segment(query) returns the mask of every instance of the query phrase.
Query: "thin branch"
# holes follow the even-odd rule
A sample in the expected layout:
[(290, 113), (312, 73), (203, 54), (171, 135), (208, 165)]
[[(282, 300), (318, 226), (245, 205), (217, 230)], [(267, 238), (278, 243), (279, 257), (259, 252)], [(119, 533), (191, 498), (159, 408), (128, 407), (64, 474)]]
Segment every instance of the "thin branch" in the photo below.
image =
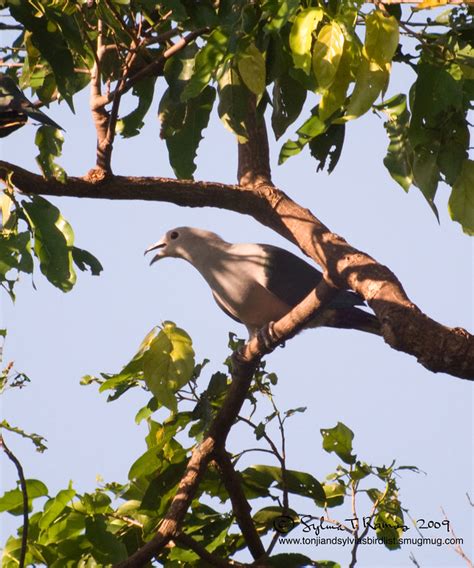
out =
[(273, 456), (275, 455), (273, 451), (263, 448), (250, 448), (242, 451), (237, 454), (234, 454), (232, 457), (233, 463), (235, 463), (244, 455), (248, 453), (255, 452), (267, 453)]
[[(152, 62), (140, 70), (127, 81), (124, 86), (119, 89), (120, 95), (131, 89), (137, 82), (144, 78), (158, 75), (162, 72), (166, 60), (175, 54), (181, 51), (190, 43), (205, 33), (209, 32), (209, 28), (202, 28), (186, 35), (166, 50), (163, 53), (158, 59)], [(110, 95), (113, 96), (114, 92)]]
[(265, 549), (258, 534), (253, 520), (251, 516), (251, 507), (247, 499), (243, 490), (240, 475), (236, 472), (229, 456), (225, 449), (222, 448), (214, 453), (214, 458), (219, 467), (223, 482), (231, 501), (234, 514), (248, 548), (254, 559), (257, 560), (265, 555)]
[(28, 513), (28, 495), (26, 482), (22, 466), (18, 459), (6, 444), (1, 433), (0, 435), (0, 448), (4, 451), (8, 458), (15, 466), (18, 474), (23, 500), (23, 527), (19, 563), (19, 568), (24, 568), (28, 543), (29, 518)]
[[(281, 466), (283, 459), (278, 449), (273, 441), (265, 431), (261, 435), (263, 439), (267, 442), (271, 449), (271, 453), (277, 458)], [(238, 415), (237, 420), (245, 423), (252, 427), (255, 431), (257, 428), (257, 424), (246, 418)]]
[(223, 568), (242, 567), (247, 565), (231, 560), (225, 560), (209, 552), (199, 543), (189, 535), (183, 532), (181, 532), (172, 540), (177, 544), (189, 549), (196, 553), (200, 558), (204, 560), (209, 564), (218, 568)]
[[(455, 551), (466, 563), (469, 568), (474, 568), (474, 565), (470, 558), (466, 555), (461, 545), (457, 543), (458, 544), (452, 545), (451, 544), (452, 547)], [(451, 526), (449, 528), (450, 533), (454, 539), (458, 540), (458, 538)], [(445, 511), (444, 510), (441, 506), (441, 510), (444, 516), (445, 520), (449, 522), (448, 518)]]
[(414, 553), (410, 553), (409, 558), (411, 562), (416, 566), (414, 567), (421, 568), (421, 566), (418, 562), (413, 554)]

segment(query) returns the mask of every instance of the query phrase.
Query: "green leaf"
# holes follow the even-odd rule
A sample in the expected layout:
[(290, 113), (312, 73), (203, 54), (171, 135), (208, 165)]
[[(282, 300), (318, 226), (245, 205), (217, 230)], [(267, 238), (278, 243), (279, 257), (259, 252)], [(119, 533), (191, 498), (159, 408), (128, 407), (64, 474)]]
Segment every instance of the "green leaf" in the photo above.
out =
[(291, 50), (295, 67), (301, 69), (308, 75), (311, 69), (311, 52), (313, 33), (317, 26), (324, 16), (324, 11), (320, 8), (308, 8), (301, 11), (296, 17), (293, 23), (289, 39), (289, 43)]
[[(35, 447), (38, 452), (42, 453), (48, 448), (45, 444), (46, 440), (45, 438), (37, 434), (33, 433), (27, 433), (20, 428), (11, 425), (4, 419), (0, 424), (0, 429), (2, 428), (11, 432), (19, 435), (24, 438), (31, 440)], [(5, 330), (0, 330), (1, 331), (7, 331)], [(5, 337), (5, 334), (2, 336)]]
[(184, 386), (191, 379), (194, 368), (194, 353), (191, 340), (188, 334), (171, 322), (165, 322), (162, 329), (151, 342), (148, 349), (143, 355), (143, 371), (146, 384), (159, 403), (173, 411), (177, 411), (175, 392)]
[(423, 146), (416, 147), (414, 151), (413, 168), (413, 181), (417, 187), (419, 187), (423, 195), (439, 221), (439, 215), (434, 200), (440, 178), (440, 172), (437, 164), (438, 152), (438, 147), (435, 143), (430, 149)]
[(187, 46), (172, 57), (167, 59), (164, 68), (164, 75), (169, 88), (169, 93), (172, 99), (176, 102), (180, 102), (182, 94), (189, 81), (193, 75), (196, 55), (199, 50), (194, 43)]
[(342, 423), (338, 421), (336, 427), (328, 429), (321, 429), (321, 433), (323, 438), (323, 449), (330, 453), (331, 452), (335, 452), (341, 460), (349, 464), (354, 463), (356, 459), (356, 456), (352, 454), (352, 442), (354, 435), (350, 429)]
[[(4, 494), (0, 499), (0, 512), (8, 512), (13, 515), (23, 515), (23, 495), (21, 489), (15, 489), (5, 492)], [(46, 496), (48, 494), (48, 490), (45, 484), (39, 480), (29, 479), (26, 482), (28, 501), (28, 510), (31, 511), (32, 501), (37, 498)]]
[(185, 103), (173, 101), (169, 95), (169, 91), (166, 91), (160, 104), (159, 115), (162, 125), (162, 137), (165, 138), (169, 154), (170, 163), (177, 177), (185, 179), (192, 179), (196, 168), (195, 159), (203, 131), (207, 126), (216, 95), (214, 87), (206, 86), (200, 94)]
[(89, 269), (92, 275), (100, 275), (103, 269), (103, 267), (98, 259), (93, 255), (89, 252), (83, 249), (73, 246), (71, 251), (73, 260), (76, 265), (81, 271), (85, 271)]
[(470, 160), (466, 160), (463, 165), (461, 172), (453, 187), (451, 195), (449, 199), (448, 207), (451, 218), (461, 224), (464, 232), (469, 235), (474, 235), (474, 161)]
[(344, 35), (340, 26), (335, 20), (324, 26), (319, 33), (314, 46), (312, 60), (313, 71), (316, 77), (318, 84), (318, 88), (323, 91), (328, 89), (332, 84), (335, 78), (340, 63), (344, 48)]
[(354, 68), (359, 64), (361, 53), (360, 46), (357, 37), (347, 36), (345, 38), (343, 50), (336, 72), (329, 89), (322, 90), (319, 106), (319, 115), (322, 120), (326, 120), (338, 111), (341, 113), (345, 104), (348, 90), (350, 83), (355, 80)]
[(319, 501), (318, 504), (322, 507), (335, 507), (343, 504), (346, 493), (346, 488), (344, 483), (336, 482), (334, 483), (324, 483), (323, 486), (325, 497), (324, 501)]
[(44, 509), (41, 517), (38, 523), (39, 529), (45, 530), (60, 516), (77, 493), (72, 489), (60, 490), (56, 496), (45, 503)]
[(396, 18), (392, 16), (385, 16), (381, 10), (377, 9), (366, 17), (366, 33), (364, 46), (366, 54), (369, 59), (378, 63), (381, 67), (390, 62), (395, 54), (399, 41), (399, 27)]
[[(38, 5), (34, 6), (26, 2), (13, 2), (9, 4), (10, 13), (17, 21), (22, 23), (31, 34), (31, 40), (41, 55), (51, 66), (59, 92), (72, 107), (71, 94), (76, 91), (74, 84), (74, 59), (68, 44), (73, 33), (70, 29), (74, 26), (74, 19), (66, 15), (62, 16), (49, 5), (41, 4), (42, 11), (38, 14)], [(62, 27), (56, 26), (54, 30), (50, 27), (51, 20), (58, 22)], [(85, 42), (77, 42), (83, 47)]]
[(60, 130), (51, 126), (43, 125), (36, 131), (35, 142), (39, 150), (39, 155), (35, 158), (42, 171), (45, 178), (49, 179), (53, 178), (63, 183), (67, 181), (67, 176), (65, 170), (59, 165), (54, 160), (61, 155), (64, 138)]
[(229, 38), (216, 28), (209, 36), (206, 44), (199, 52), (196, 57), (195, 62), (194, 72), (189, 82), (186, 86), (182, 94), (182, 100), (186, 101), (199, 95), (209, 82), (215, 71), (226, 55)]
[(155, 446), (148, 450), (133, 463), (129, 471), (128, 478), (131, 480), (147, 476), (159, 470), (161, 463), (161, 459), (158, 457), (159, 449)]
[(328, 162), (327, 170), (328, 174), (332, 173), (338, 162), (342, 151), (345, 135), (345, 124), (332, 124), (326, 131), (312, 139), (309, 143), (310, 152), (313, 157), (318, 162), (317, 171), (323, 170)]
[(40, 262), (40, 269), (50, 282), (64, 292), (71, 290), (76, 280), (76, 275), (73, 268), (72, 255), (71, 251), (74, 239), (72, 228), (56, 207), (40, 196), (30, 196), (31, 202), (24, 201), (22, 205), (34, 237), (34, 250)]
[(126, 546), (113, 534), (107, 530), (105, 518), (101, 516), (87, 517), (85, 521), (85, 526), (86, 536), (93, 546), (92, 551), (93, 556), (98, 562), (106, 564), (116, 563), (126, 559), (128, 555)]
[(8, 272), (13, 269), (30, 274), (33, 272), (33, 259), (31, 254), (30, 237), (30, 232), (24, 232), (17, 234), (5, 231), (0, 233), (0, 281), (3, 280)]
[(129, 138), (138, 135), (144, 124), (143, 120), (149, 109), (153, 101), (154, 90), (156, 79), (156, 77), (148, 77), (135, 84), (132, 90), (132, 94), (138, 98), (138, 103), (135, 109), (127, 115), (117, 121), (116, 130), (124, 138)]
[[(301, 568), (309, 566), (315, 565), (312, 560), (308, 557), (302, 554), (298, 553), (283, 553), (270, 557), (269, 562), (271, 567), (278, 568)], [(318, 561), (317, 566), (321, 566)]]
[(354, 90), (351, 96), (344, 120), (351, 120), (365, 114), (371, 107), (386, 86), (389, 76), (389, 64), (385, 64), (381, 66), (375, 61), (371, 61), (364, 57), (360, 64), (356, 79)]
[(282, 517), (286, 517), (288, 516), (296, 522), (298, 518), (298, 513), (292, 509), (284, 509), (283, 507), (275, 506), (269, 506), (263, 508), (256, 512), (253, 516), (253, 520), (257, 525), (261, 525), (268, 529), (273, 528), (276, 520)]
[(287, 470), (285, 480), (283, 480), (282, 471), (280, 467), (261, 465), (257, 465), (246, 469), (242, 474), (244, 479), (252, 479), (256, 474), (256, 479), (260, 479), (266, 483), (268, 488), (274, 481), (279, 489), (283, 489), (285, 483), (289, 492), (298, 495), (320, 501), (325, 499), (325, 494), (322, 485), (310, 474), (293, 470)]
[(299, 0), (287, 0), (282, 2), (281, 0), (264, 0), (262, 5), (263, 17), (267, 21), (263, 29), (267, 32), (278, 32), (293, 16), (296, 12), (299, 6)]
[(279, 139), (300, 114), (306, 99), (307, 91), (300, 83), (287, 74), (283, 74), (275, 79), (273, 89), (273, 107), (271, 120), (273, 130), (277, 139)]
[(407, 106), (406, 95), (399, 94), (386, 101), (376, 108), (384, 111), (388, 116), (388, 120), (383, 124), (389, 137), (389, 144), (387, 154), (384, 160), (384, 164), (395, 181), (400, 184), (405, 191), (409, 191), (408, 190), (413, 181), (413, 165), (414, 155), (409, 138), (408, 131), (410, 116)]
[(315, 113), (298, 129), (297, 133), (299, 137), (297, 141), (289, 140), (282, 146), (279, 157), (279, 164), (283, 164), (288, 158), (301, 152), (305, 145), (309, 143), (312, 139), (321, 134), (326, 130), (327, 126)]
[(242, 84), (238, 74), (231, 64), (226, 64), (218, 82), (218, 91), (219, 95), (218, 114), (227, 129), (234, 133), (240, 143), (245, 143), (248, 138), (245, 122), (248, 114), (248, 102), (249, 92)]
[(258, 97), (262, 95), (265, 90), (266, 82), (266, 78), (265, 59), (263, 55), (255, 45), (252, 42), (244, 51), (238, 53), (237, 64), (238, 70), (243, 81), (247, 88)]

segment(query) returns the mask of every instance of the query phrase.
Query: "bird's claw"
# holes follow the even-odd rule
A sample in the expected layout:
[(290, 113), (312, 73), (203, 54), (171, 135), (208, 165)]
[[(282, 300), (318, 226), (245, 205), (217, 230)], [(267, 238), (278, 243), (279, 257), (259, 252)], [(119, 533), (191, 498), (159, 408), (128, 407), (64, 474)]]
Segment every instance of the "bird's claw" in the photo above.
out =
[[(278, 342), (278, 337), (274, 329), (274, 322), (270, 321), (269, 323), (258, 331), (257, 335), (259, 343), (264, 349), (266, 353), (272, 351)], [(280, 344), (284, 347), (284, 342)]]

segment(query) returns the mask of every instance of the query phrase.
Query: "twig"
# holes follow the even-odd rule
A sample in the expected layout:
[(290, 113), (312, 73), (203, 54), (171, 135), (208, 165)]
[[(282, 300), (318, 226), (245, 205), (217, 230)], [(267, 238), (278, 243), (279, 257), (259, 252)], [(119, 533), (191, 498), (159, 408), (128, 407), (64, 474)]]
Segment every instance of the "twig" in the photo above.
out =
[[(271, 453), (277, 458), (281, 465), (283, 462), (283, 458), (275, 444), (271, 439), (265, 431), (261, 435), (263, 439), (267, 442), (271, 449)], [(256, 431), (257, 425), (249, 419), (238, 415), (237, 420), (245, 423), (252, 427)]]
[[(468, 567), (470, 568), (474, 568), (474, 565), (470, 558), (466, 555), (461, 545), (462, 544), (456, 543), (455, 545), (451, 545), (452, 547), (459, 556), (466, 562)], [(450, 533), (454, 539), (458, 540), (458, 538), (450, 524)], [(441, 506), (441, 510), (444, 516), (445, 520), (449, 522), (448, 518), (445, 511), (444, 510)]]
[(8, 447), (5, 442), (2, 434), (0, 432), (0, 446), (10, 460), (15, 466), (17, 471), (23, 498), (23, 525), (21, 546), (19, 564), (19, 568), (24, 568), (28, 542), (29, 519), (28, 512), (28, 495), (26, 482), (22, 466), (18, 459)]
[(220, 449), (214, 453), (214, 458), (219, 467), (224, 485), (231, 500), (233, 512), (249, 550), (255, 560), (257, 560), (265, 554), (265, 549), (258, 534), (253, 520), (250, 513), (251, 507), (243, 491), (240, 475), (236, 472), (228, 454), (225, 449)]

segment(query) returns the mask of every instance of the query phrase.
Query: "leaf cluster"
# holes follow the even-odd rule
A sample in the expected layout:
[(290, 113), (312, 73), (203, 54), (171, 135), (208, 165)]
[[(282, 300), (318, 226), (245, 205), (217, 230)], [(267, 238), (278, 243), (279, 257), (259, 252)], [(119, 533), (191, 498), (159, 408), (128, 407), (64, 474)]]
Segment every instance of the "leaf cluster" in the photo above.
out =
[(35, 256), (38, 262), (40, 270), (50, 283), (64, 292), (71, 290), (76, 281), (75, 266), (81, 270), (90, 270), (93, 275), (98, 275), (102, 270), (102, 265), (92, 254), (74, 245), (74, 234), (71, 226), (62, 215), (57, 207), (41, 196), (18, 197), (10, 185), (0, 194), (0, 206), (2, 222), (0, 229), (0, 284), (14, 300), (14, 287), (20, 274), (33, 274)]
[[(101, 391), (114, 391), (108, 400), (115, 400), (129, 389), (142, 386), (154, 395), (148, 405), (138, 411), (135, 421), (147, 420), (146, 450), (130, 465), (127, 482), (121, 483), (102, 483), (91, 493), (79, 493), (71, 485), (52, 496), (43, 482), (33, 479), (25, 480), (30, 514), (26, 560), (26, 565), (44, 564), (53, 567), (75, 566), (91, 567), (112, 565), (128, 558), (153, 536), (177, 491), (191, 452), (198, 445), (227, 392), (227, 374), (219, 372), (212, 375), (206, 388), (199, 390), (196, 382), (207, 362), (195, 366), (191, 340), (188, 335), (173, 323), (167, 322), (148, 334), (134, 357), (117, 375), (102, 374), (100, 378), (86, 377), (83, 382), (87, 384), (99, 382)], [(276, 420), (283, 435), (286, 420), (306, 410), (302, 407), (279, 412), (270, 389), (277, 379), (274, 374), (260, 368), (255, 388), (249, 396), (251, 415), (256, 412), (255, 401), (261, 396), (270, 401), (273, 411), (260, 422), (241, 417), (252, 429), (257, 442), (269, 443), (278, 465), (254, 464), (235, 471), (245, 499), (258, 505), (250, 519), (260, 537), (276, 537), (289, 531), (281, 528), (282, 519), (293, 519), (289, 530), (298, 530), (302, 515), (288, 500), (294, 496), (307, 503), (315, 512), (314, 519), (328, 518), (328, 509), (341, 506), (349, 496), (352, 501), (364, 492), (373, 503), (372, 512), (378, 536), (398, 537), (400, 530), (389, 527), (403, 525), (404, 518), (394, 477), (404, 467), (377, 467), (358, 460), (353, 451), (351, 430), (341, 423), (321, 431), (324, 449), (337, 455), (342, 464), (321, 483), (309, 472), (287, 468), (284, 452), (270, 437), (270, 424)], [(224, 474), (216, 462), (211, 462), (196, 492), (183, 524), (187, 540), (176, 537), (172, 544), (161, 551), (156, 560), (164, 566), (208, 566), (202, 551), (217, 558), (230, 558), (248, 546), (228, 502), (229, 494)], [(289, 566), (320, 565), (338, 567), (338, 563), (315, 561), (302, 554), (270, 554), (269, 566)], [(22, 515), (23, 492), (16, 487), (0, 496), (0, 511), (16, 515)], [(9, 568), (18, 565), (22, 543), (20, 527), (17, 537), (11, 536), (3, 549), (2, 567)], [(245, 451), (232, 457), (234, 468)], [(24, 435), (20, 430), (3, 425), (9, 432)], [(378, 482), (362, 489), (361, 484), (371, 479)], [(357, 529), (349, 526), (348, 531), (357, 536)], [(231, 337), (230, 343), (237, 345), (235, 338)]]
[[(104, 0), (72, 3), (68, 0), (4, 1), (4, 10), (23, 28), (4, 60), (20, 66), (18, 77), (21, 86), (30, 87), (44, 105), (61, 98), (73, 108), (74, 95), (99, 74), (99, 84), (115, 85), (106, 101), (120, 103), (118, 96), (130, 92), (134, 101), (132, 111), (119, 116), (114, 129), (124, 137), (137, 136), (152, 104), (158, 78), (164, 77), (166, 88), (159, 103), (160, 135), (166, 142), (170, 163), (178, 177), (191, 178), (196, 170), (196, 153), (214, 105), (224, 125), (244, 144), (249, 138), (248, 110), (255, 103), (261, 118), (270, 109), (272, 127), (277, 140), (299, 119), (295, 137), (282, 143), (278, 162), (283, 163), (307, 146), (320, 169), (333, 170), (341, 155), (348, 122), (366, 114), (381, 96), (383, 101), (376, 108), (387, 113), (388, 152), (384, 162), (391, 175), (406, 191), (412, 184), (419, 188), (436, 215), (435, 197), (440, 180), (453, 187), (449, 205), (450, 214), (470, 235), (474, 229), (468, 113), (473, 101), (474, 62), (473, 7), (454, 6), (434, 19), (417, 20), (418, 15), (395, 8), (367, 7), (354, 0), (330, 2), (222, 0), (218, 2), (178, 0), (154, 2), (147, 0)], [(39, 162), (46, 175), (64, 178), (64, 173), (53, 161), (60, 151), (59, 132), (48, 134), (50, 127), (43, 127), (37, 141), (40, 149)], [(384, 101), (394, 63), (408, 66), (414, 73), (414, 82), (405, 92)], [(195, 32), (199, 39), (178, 50), (178, 37)], [(403, 52), (407, 45), (412, 53)]]

